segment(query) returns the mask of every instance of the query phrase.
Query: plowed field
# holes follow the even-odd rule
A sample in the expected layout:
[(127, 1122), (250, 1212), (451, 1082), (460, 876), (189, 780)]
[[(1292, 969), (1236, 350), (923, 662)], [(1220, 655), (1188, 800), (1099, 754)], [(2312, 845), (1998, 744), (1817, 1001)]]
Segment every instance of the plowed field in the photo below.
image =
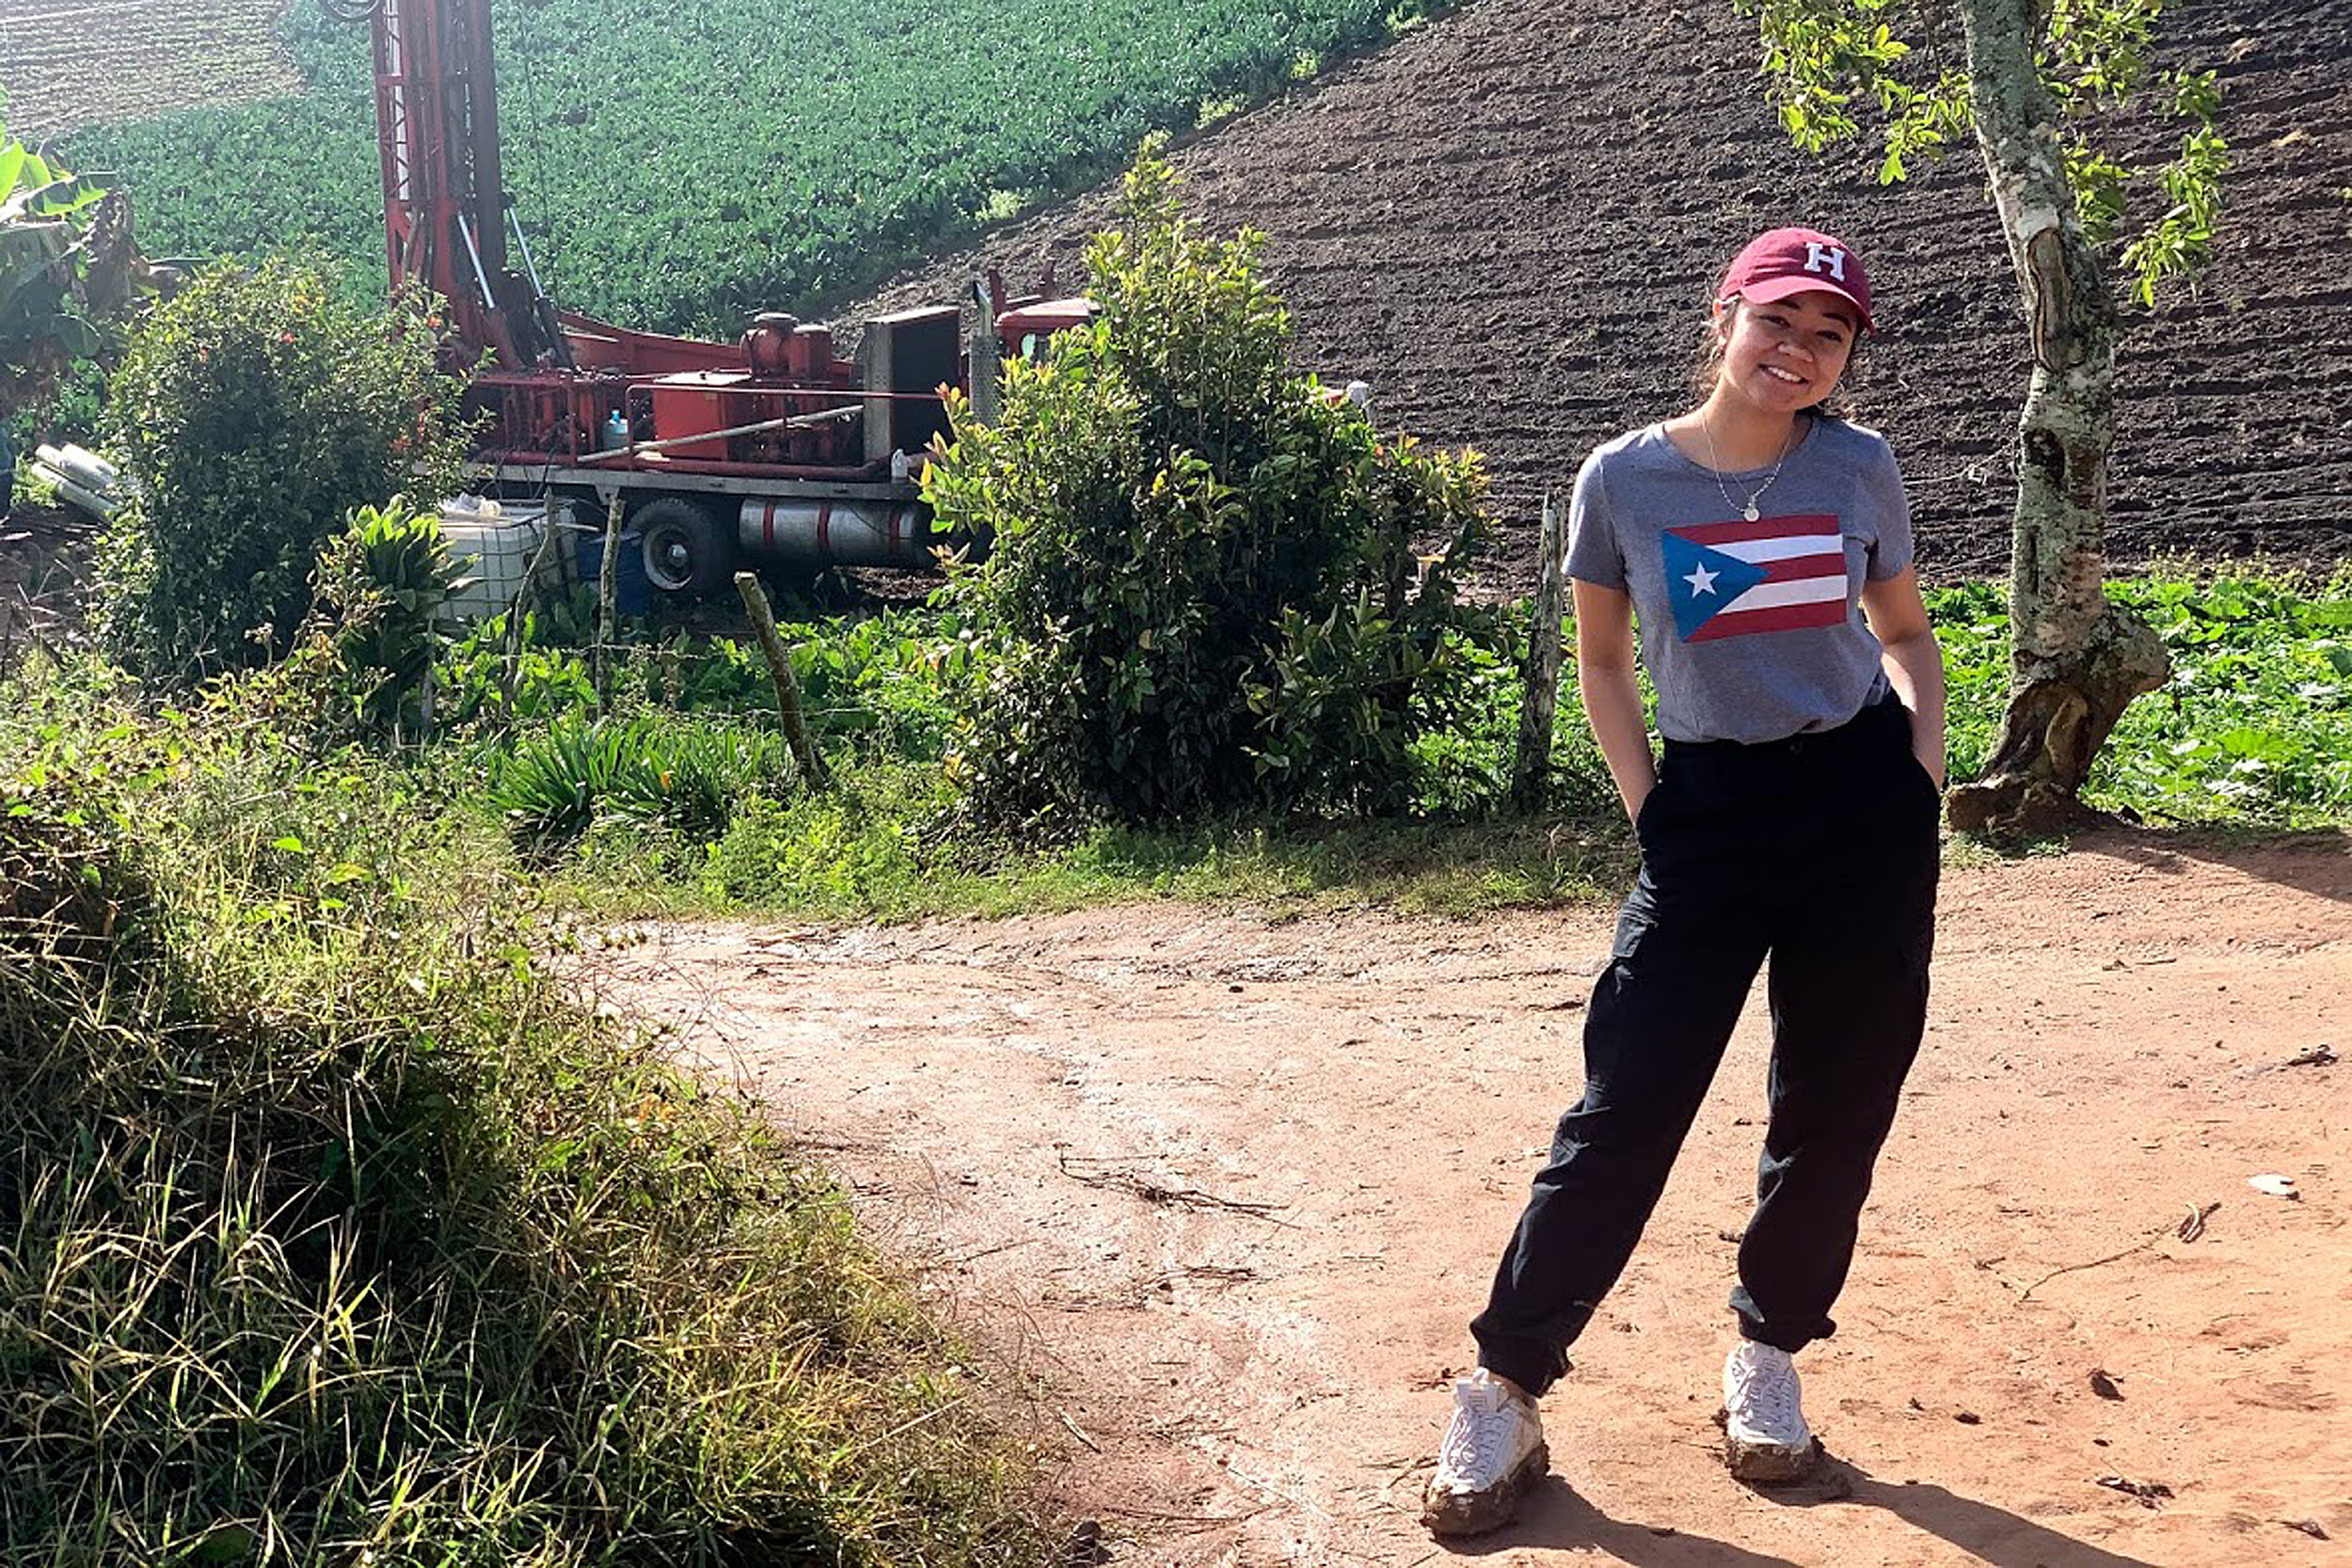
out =
[[(1597, 442), (1684, 400), (1704, 299), (1724, 257), (1757, 228), (1802, 220), (1842, 230), (1874, 262), (1885, 335), (1867, 348), (1857, 387), (1858, 417), (1885, 430), (1907, 465), (1930, 576), (1945, 578), (2005, 570), (2013, 481), (2008, 454), (2026, 376), (2018, 304), (1973, 148), (1885, 190), (1861, 167), (1820, 166), (1789, 149), (1760, 92), (1752, 27), (1724, 3), (1656, 6), (1642, 0), (1527, 0), (1470, 6), (1293, 98), (1236, 119), (1178, 152), (1193, 211), (1214, 228), (1263, 230), (1269, 266), (1296, 317), (1300, 368), (1374, 383), (1380, 419), (1488, 453), (1505, 532), (1491, 572), (1506, 587), (1532, 579), (1538, 499)], [(2115, 557), (2266, 555), (2316, 564), (2352, 560), (2352, 6), (2273, 0), (2189, 0), (2166, 22), (2172, 54), (2217, 68), (2228, 91), (2222, 129), (2237, 151), (2222, 250), (2198, 296), (2169, 302), (2137, 325), (2124, 354), (2113, 499)], [(1018, 284), (1050, 255), (1067, 280), (1109, 205), (1103, 193), (1009, 228), (977, 251), (942, 261), (889, 291), (889, 304), (954, 297), (957, 281), (993, 261)]]
[(242, 102), (298, 88), (299, 84), (275, 39), (274, 26), (287, 0), (203, 0), (199, 5), (158, 0), (0, 0), (0, 83), (8, 90), (7, 119), (10, 129), (29, 139), (52, 137), (94, 121), (130, 119), (181, 106)]

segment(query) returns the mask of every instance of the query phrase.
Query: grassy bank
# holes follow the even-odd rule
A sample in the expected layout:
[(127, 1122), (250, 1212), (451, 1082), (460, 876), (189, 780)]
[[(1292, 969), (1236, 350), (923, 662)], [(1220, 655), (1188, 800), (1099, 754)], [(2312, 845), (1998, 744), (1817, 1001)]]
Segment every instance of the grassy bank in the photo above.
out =
[(354, 757), (312, 758), (231, 707), (176, 721), (136, 714), (92, 689), (12, 691), (0, 722), (0, 1560), (24, 1565), (120, 1562), (595, 1564), (1036, 1562), (1043, 1546), (1027, 1511), (1026, 1449), (1001, 1434), (1002, 1402), (855, 1238), (839, 1193), (770, 1137), (755, 1114), (671, 1068), (660, 1044), (586, 1012), (549, 972), (548, 911), (489, 823), (421, 776)]

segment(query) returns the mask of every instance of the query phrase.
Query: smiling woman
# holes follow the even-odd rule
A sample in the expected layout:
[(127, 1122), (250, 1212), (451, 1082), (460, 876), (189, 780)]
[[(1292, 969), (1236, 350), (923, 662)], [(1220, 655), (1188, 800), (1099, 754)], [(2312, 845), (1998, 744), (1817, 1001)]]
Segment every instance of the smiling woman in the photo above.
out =
[[(1820, 1462), (1790, 1355), (1831, 1333), (1874, 1164), (1923, 1032), (1938, 872), (1945, 693), (1942, 659), (1917, 586), (1909, 508), (1892, 453), (1878, 434), (1820, 413), (1872, 315), (1860, 256), (1821, 230), (1780, 228), (1756, 236), (1733, 261), (1713, 293), (1714, 379), (1698, 407), (1604, 444), (1577, 475), (1565, 566), (1573, 581), (1580, 695), (1642, 848), (1643, 863), (1585, 1017), (1583, 1097), (1564, 1117), (1477, 1321), (1478, 1370), (1462, 1380), (1422, 1518), (1439, 1535), (1476, 1534), (1506, 1524), (1549, 1461), (1535, 1402), (1567, 1370), (1566, 1354), (1628, 1263), (1768, 954), (1773, 1051), (1756, 1206), (1740, 1248), (1733, 1345), (1724, 1369), (1724, 1459), (1741, 1481), (1797, 1481)], [(1657, 758), (1635, 679), (1636, 649), (1656, 690)]]
[(29, 139), (55, 137), (94, 123), (135, 119), (191, 105), (218, 106), (298, 90), (300, 81), (274, 34), (283, 0), (207, 0), (194, 5), (169, 0), (36, 0), (12, 8), (0, 33), (0, 89), (5, 89), (11, 124)]

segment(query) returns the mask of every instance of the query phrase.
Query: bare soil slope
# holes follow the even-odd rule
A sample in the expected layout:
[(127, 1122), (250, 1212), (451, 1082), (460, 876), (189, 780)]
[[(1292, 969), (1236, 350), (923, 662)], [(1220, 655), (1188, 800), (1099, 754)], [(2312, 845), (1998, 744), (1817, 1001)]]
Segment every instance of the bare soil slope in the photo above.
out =
[[(1220, 231), (1246, 224), (1266, 232), (1268, 265), (1297, 318), (1300, 368), (1375, 386), (1379, 414), (1442, 444), (1487, 451), (1505, 532), (1492, 574), (1506, 588), (1531, 581), (1538, 498), (1601, 438), (1678, 405), (1714, 270), (1756, 229), (1796, 220), (1836, 228), (1865, 249), (1882, 281), (1885, 332), (1861, 368), (1859, 416), (1886, 430), (1908, 467), (1931, 577), (2005, 571), (2012, 483), (2008, 455), (2026, 377), (2018, 306), (1973, 147), (1887, 190), (1858, 168), (1819, 167), (1788, 148), (1755, 78), (1755, 32), (1722, 0), (1670, 6), (1640, 0), (1488, 0), (1424, 28), (1298, 96), (1223, 124), (1179, 152), (1195, 212)], [(2270, 555), (2312, 563), (2352, 558), (2352, 6), (2273, 0), (2187, 0), (2166, 22), (2169, 54), (2217, 67), (2229, 92), (2223, 130), (2237, 150), (2225, 243), (2200, 297), (2169, 303), (2126, 348), (2114, 499), (2116, 557)], [(993, 262), (1018, 286), (1049, 256), (1074, 283), (1085, 241), (1109, 211), (1100, 192), (905, 278), (883, 297), (892, 306), (957, 297), (960, 281)]]
[[(2317, 1564), (2352, 1559), (2352, 1067), (2289, 1063), (2325, 1044), (2343, 1053), (2352, 972), (2352, 858), (2340, 835), (2258, 850), (2121, 833), (2057, 857), (1950, 873), (1930, 1037), (1884, 1161), (1837, 1336), (1803, 1357), (1809, 1410), (1840, 1467), (1795, 1495), (1743, 1491), (1718, 1467), (1710, 1412), (1731, 1320), (1724, 1305), (1760, 1137), (1764, 1038), (1745, 1023), (1635, 1262), (1547, 1405), (1555, 1472), (1519, 1526), (1470, 1553), (1507, 1563), (1785, 1564)], [(780, 1125), (851, 1182), (863, 1221), (983, 1340), (1032, 1379), (1041, 1426), (1066, 1454), (1062, 1497), (1106, 1526), (1116, 1561), (1134, 1564), (1419, 1563), (1438, 1556), (1413, 1519), (1474, 1311), (1557, 1112), (1576, 1092), (1581, 1006), (1609, 942), (1602, 909), (1443, 924), (1358, 911), (1289, 920), (1159, 905), (1039, 919), (894, 929), (673, 927), (610, 961), (611, 994), (681, 1023), (688, 1044), (767, 1102)], [(2286, 1175), (2300, 1199), (2264, 1196), (2247, 1180)]]

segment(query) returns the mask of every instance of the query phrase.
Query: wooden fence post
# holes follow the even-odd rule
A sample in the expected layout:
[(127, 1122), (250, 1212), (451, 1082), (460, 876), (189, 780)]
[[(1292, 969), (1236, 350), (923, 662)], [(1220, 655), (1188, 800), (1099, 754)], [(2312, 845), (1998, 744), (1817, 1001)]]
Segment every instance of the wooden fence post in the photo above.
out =
[(805, 779), (813, 788), (825, 788), (830, 781), (826, 767), (807, 729), (788, 654), (778, 630), (769, 601), (755, 573), (739, 570), (733, 578), (745, 610), (752, 621), (768, 663), (778, 700), (783, 729)]
[(624, 508), (624, 492), (615, 486), (609, 500), (599, 573), (593, 670), (598, 713), (610, 711), (612, 657), (612, 647), (616, 633), (617, 569)]
[(1563, 530), (1553, 497), (1548, 490), (1543, 500), (1540, 534), (1541, 565), (1526, 661), (1517, 757), (1510, 794), (1514, 805), (1522, 811), (1541, 810), (1548, 799), (1562, 652), (1565, 586)]

